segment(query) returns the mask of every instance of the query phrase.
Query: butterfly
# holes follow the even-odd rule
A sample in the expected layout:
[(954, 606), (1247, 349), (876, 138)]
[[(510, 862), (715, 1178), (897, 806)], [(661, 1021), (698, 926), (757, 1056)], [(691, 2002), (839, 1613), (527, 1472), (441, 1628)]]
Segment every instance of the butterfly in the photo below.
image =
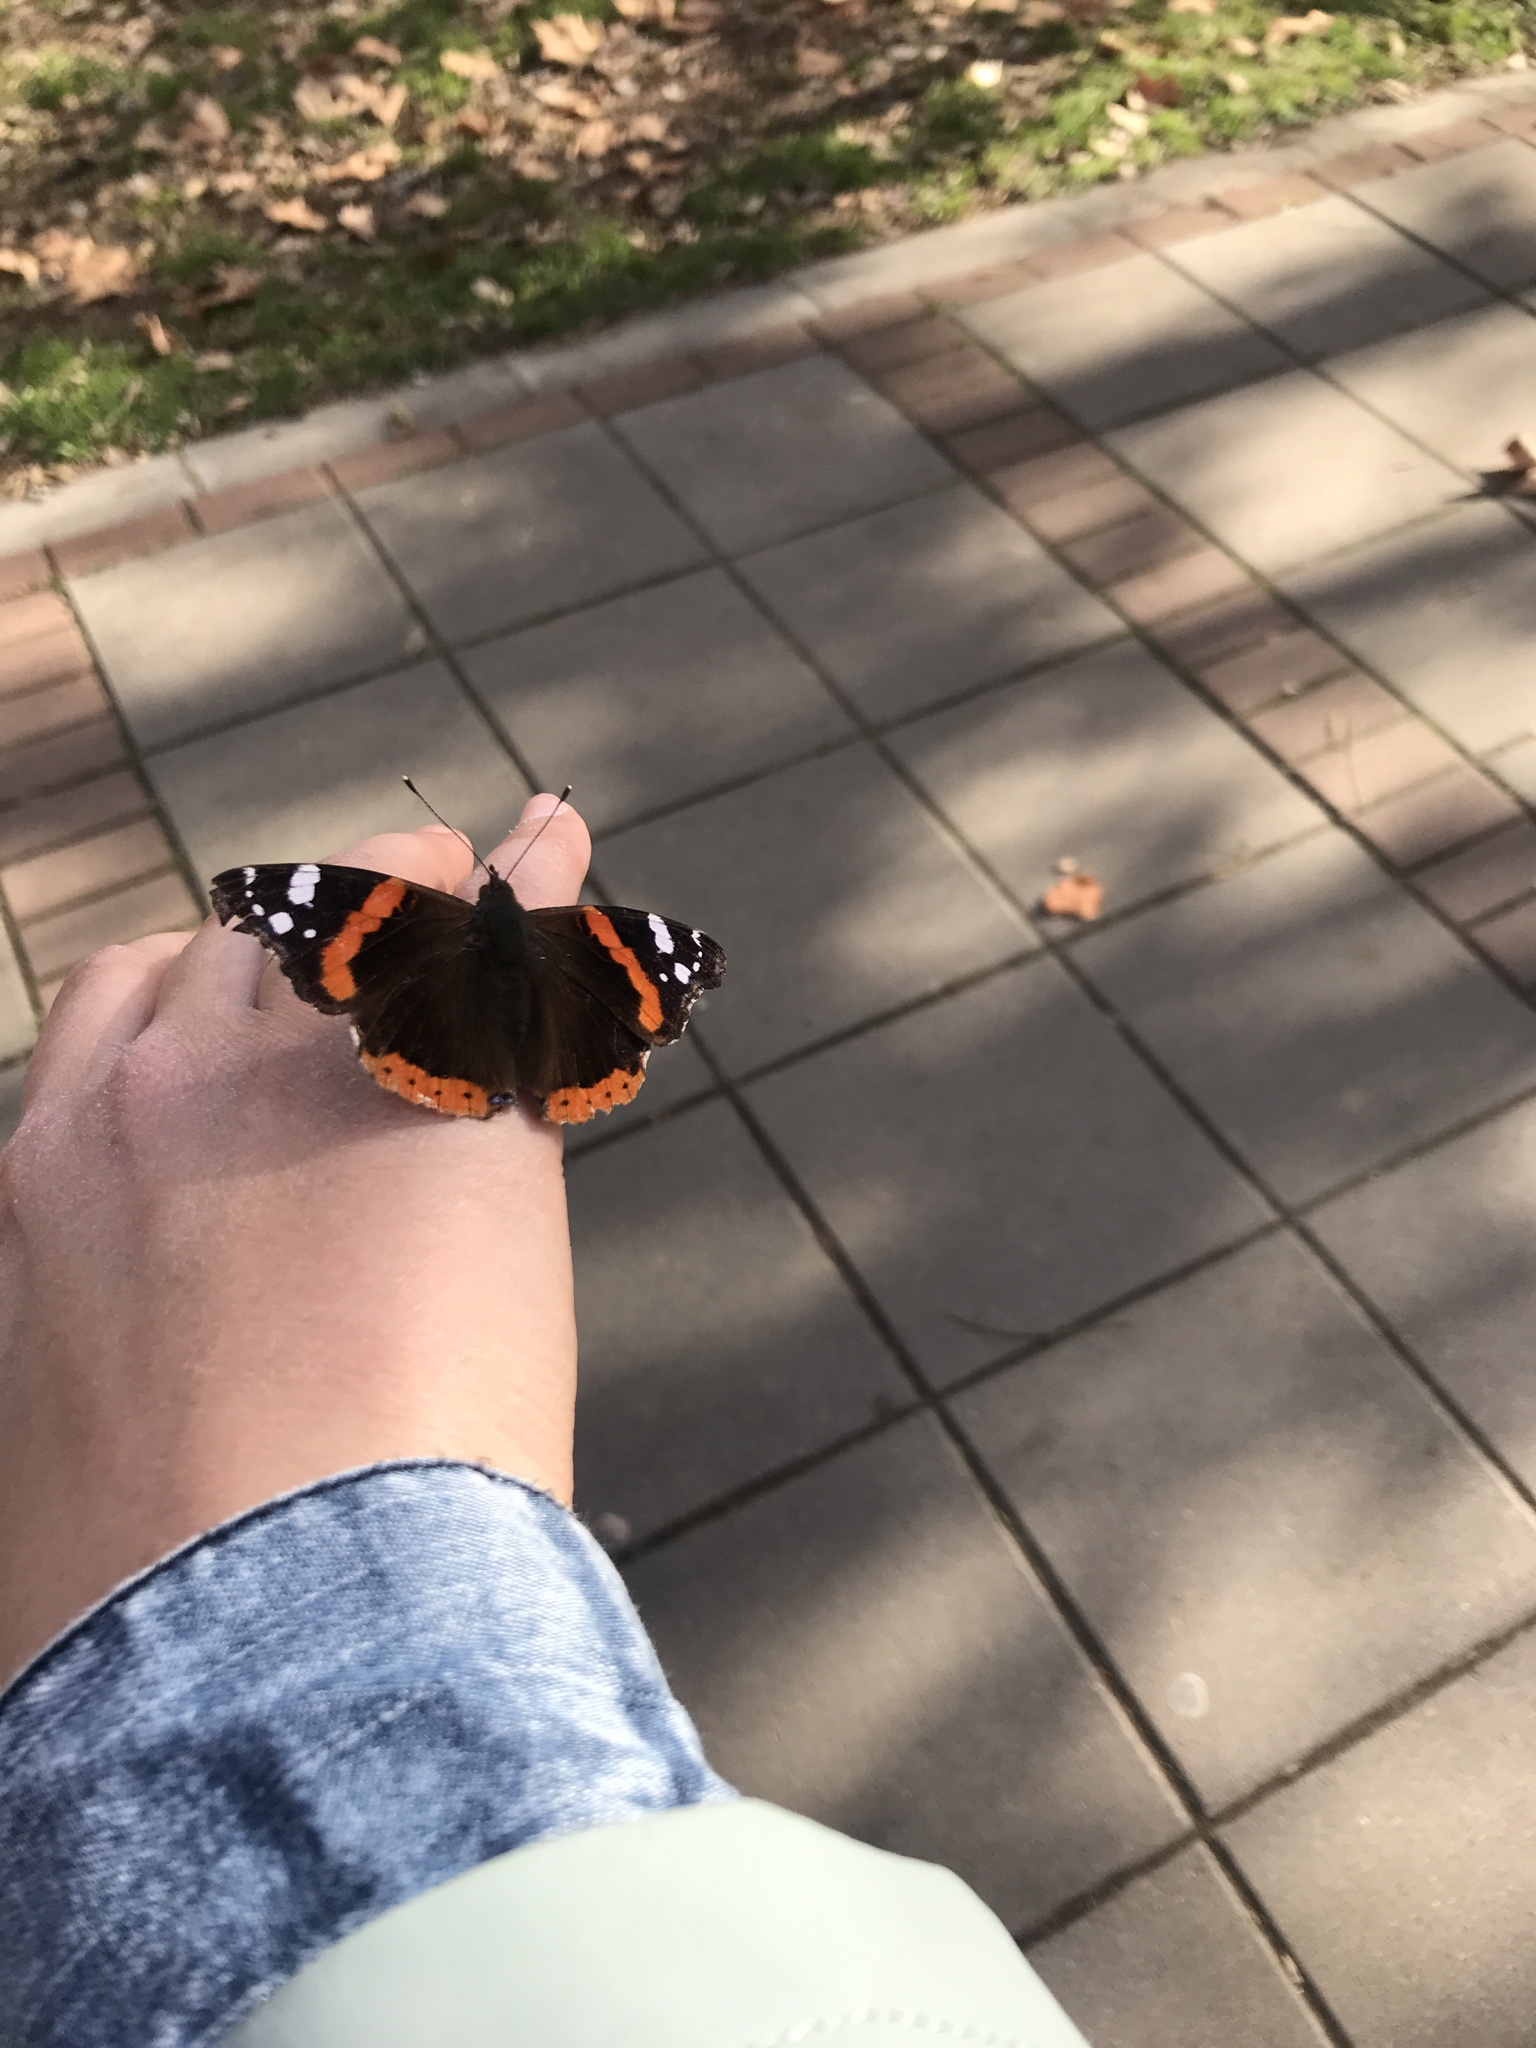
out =
[(406, 1100), (450, 1115), (486, 1118), (512, 1106), (521, 1090), (536, 1096), (551, 1123), (581, 1123), (635, 1098), (651, 1051), (679, 1039), (698, 996), (720, 985), (727, 961), (718, 943), (695, 929), (640, 910), (584, 904), (529, 910), (519, 904), (507, 879), (491, 868), (475, 902), (393, 876), (355, 867), (304, 863), (236, 867), (215, 876), (209, 893), (218, 919), (261, 940), (301, 999), (325, 1014), (350, 1017), (362, 1065), (379, 1085)]

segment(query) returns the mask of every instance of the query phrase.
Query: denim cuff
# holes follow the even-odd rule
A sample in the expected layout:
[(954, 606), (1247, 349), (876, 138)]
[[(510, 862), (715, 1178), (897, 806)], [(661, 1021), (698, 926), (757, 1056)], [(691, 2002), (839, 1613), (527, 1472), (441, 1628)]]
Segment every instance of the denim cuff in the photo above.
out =
[(207, 1534), (122, 1587), (59, 1638), (0, 1697), (0, 2039), (11, 2048), (198, 2048), (214, 2042), (320, 1951), (379, 1913), (490, 1858), (549, 1836), (733, 1795), (708, 1766), (615, 1570), (575, 1518), (537, 1489), (472, 1465), (414, 1460), (343, 1475), (271, 1503)]

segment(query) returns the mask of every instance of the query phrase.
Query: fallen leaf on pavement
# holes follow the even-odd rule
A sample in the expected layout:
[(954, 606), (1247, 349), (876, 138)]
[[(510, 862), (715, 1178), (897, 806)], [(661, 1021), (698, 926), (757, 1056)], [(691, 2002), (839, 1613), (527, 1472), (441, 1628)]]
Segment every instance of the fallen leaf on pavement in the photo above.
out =
[(1295, 37), (1324, 34), (1332, 25), (1333, 15), (1315, 7), (1304, 16), (1278, 16), (1269, 23), (1264, 35), (1264, 46), (1269, 49), (1282, 48)]
[(1523, 437), (1517, 434), (1506, 442), (1503, 452), (1508, 456), (1511, 469), (1523, 478), (1536, 468), (1536, 457)]
[(167, 357), (174, 353), (178, 345), (179, 337), (173, 337), (157, 314), (145, 312), (135, 316), (133, 324), (146, 338), (157, 357)]
[(215, 45), (208, 48), (207, 55), (219, 71), (230, 71), (236, 69), (244, 60), (244, 52), (237, 47), (225, 45)]
[(451, 74), (470, 82), (484, 82), (503, 76), (501, 64), (488, 50), (465, 51), (447, 50), (440, 55), (440, 66)]
[(803, 79), (812, 80), (833, 76), (843, 69), (843, 59), (838, 53), (811, 41), (801, 41), (796, 52), (796, 74)]
[(181, 139), (185, 142), (211, 148), (221, 147), (230, 138), (232, 127), (228, 114), (220, 102), (210, 96), (200, 96), (192, 101), (188, 108), (188, 119), (182, 131)]
[(371, 58), (390, 66), (398, 66), (402, 61), (402, 52), (394, 45), (372, 35), (364, 35), (356, 40), (352, 47), (352, 55), (363, 58)]
[(1070, 917), (1082, 921), (1093, 921), (1101, 915), (1104, 893), (1103, 886), (1095, 876), (1085, 872), (1067, 874), (1045, 891), (1041, 899), (1041, 908), (1049, 915)]
[(382, 178), (401, 158), (401, 148), (391, 138), (351, 153), (337, 163), (318, 168), (313, 174), (316, 183), (326, 184), (348, 181), (374, 182)]
[(427, 220), (441, 219), (449, 209), (449, 201), (440, 194), (422, 192), (413, 195), (405, 204), (405, 212)]
[(264, 209), (265, 217), (275, 224), (313, 233), (323, 232), (328, 225), (326, 218), (311, 207), (301, 197), (290, 200), (268, 203)]
[(377, 233), (374, 211), (371, 205), (362, 203), (343, 205), (338, 211), (337, 218), (339, 224), (350, 236), (363, 241), (373, 241)]
[(7, 248), (0, 248), (0, 273), (18, 276), (29, 286), (37, 285), (41, 274), (41, 266), (36, 256), (28, 253)]
[(536, 19), (531, 24), (543, 60), (575, 69), (584, 67), (600, 47), (606, 34), (603, 25), (576, 14), (564, 14), (545, 19)]

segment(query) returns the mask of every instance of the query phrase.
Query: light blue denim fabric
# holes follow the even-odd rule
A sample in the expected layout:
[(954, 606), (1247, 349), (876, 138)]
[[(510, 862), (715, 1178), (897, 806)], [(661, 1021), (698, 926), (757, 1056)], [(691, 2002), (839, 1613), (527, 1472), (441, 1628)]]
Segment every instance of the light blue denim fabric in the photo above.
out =
[(549, 1836), (734, 1794), (709, 1768), (614, 1568), (574, 1517), (537, 1490), (470, 1465), (430, 1461), (381, 1465), (286, 1496), (210, 1533), (121, 1588), (57, 1640), (0, 1697), (0, 2043), (9, 2048), (192, 2048), (212, 2043), (316, 1954), (375, 1915), (493, 1856)]

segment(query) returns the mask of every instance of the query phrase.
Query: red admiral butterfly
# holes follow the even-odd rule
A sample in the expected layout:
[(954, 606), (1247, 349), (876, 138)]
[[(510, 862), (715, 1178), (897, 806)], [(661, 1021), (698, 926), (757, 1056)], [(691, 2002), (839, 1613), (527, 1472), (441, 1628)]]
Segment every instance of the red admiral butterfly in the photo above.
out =
[(260, 939), (299, 996), (324, 1014), (350, 1016), (362, 1064), (379, 1085), (411, 1102), (457, 1116), (488, 1117), (512, 1105), (520, 1089), (534, 1093), (552, 1123), (580, 1123), (637, 1095), (651, 1048), (678, 1040), (698, 995), (719, 985), (726, 967), (723, 949), (700, 932), (643, 911), (581, 905), (525, 910), (505, 878), (491, 869), (475, 903), (396, 877), (349, 866), (272, 864), (227, 870), (210, 884), (218, 919)]

